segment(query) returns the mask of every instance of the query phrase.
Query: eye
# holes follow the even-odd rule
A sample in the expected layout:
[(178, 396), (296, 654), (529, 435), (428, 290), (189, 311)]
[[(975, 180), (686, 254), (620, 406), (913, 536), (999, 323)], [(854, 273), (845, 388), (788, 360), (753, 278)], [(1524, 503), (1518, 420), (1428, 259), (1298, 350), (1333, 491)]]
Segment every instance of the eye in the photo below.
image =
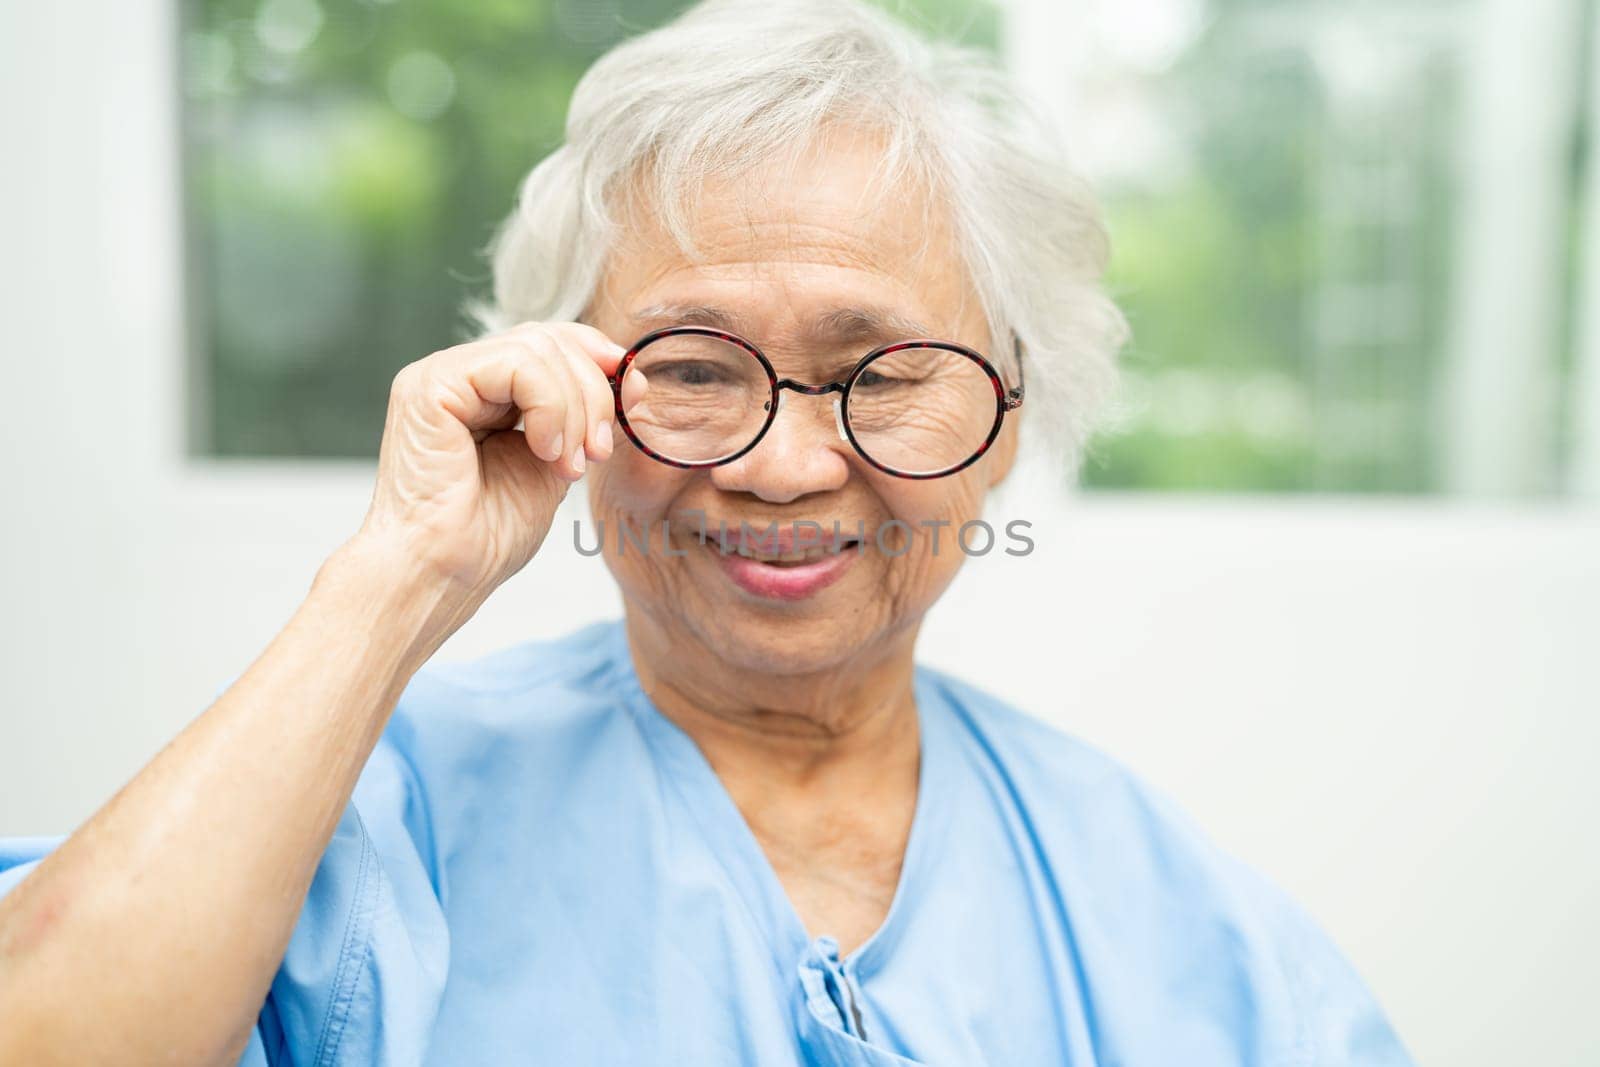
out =
[(903, 380), (890, 377), (873, 370), (867, 370), (858, 376), (855, 382), (855, 388), (878, 388), (899, 383)]
[(666, 378), (678, 384), (688, 386), (705, 386), (725, 383), (730, 379), (725, 368), (709, 361), (679, 360), (663, 366), (654, 366), (649, 369), (651, 379)]

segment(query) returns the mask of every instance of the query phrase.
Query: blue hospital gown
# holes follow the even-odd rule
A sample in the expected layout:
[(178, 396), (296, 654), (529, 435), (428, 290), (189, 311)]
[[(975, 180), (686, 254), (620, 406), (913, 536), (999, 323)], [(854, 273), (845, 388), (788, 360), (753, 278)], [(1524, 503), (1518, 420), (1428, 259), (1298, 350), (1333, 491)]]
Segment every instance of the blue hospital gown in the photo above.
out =
[[(883, 926), (843, 959), (834, 938), (805, 930), (747, 824), (692, 740), (657, 711), (638, 683), (618, 619), (458, 664), (431, 663), (411, 680), (326, 850), (245, 1056), (244, 1065), (579, 1064), (943, 1065), (1179, 1067), (1411, 1063), (1362, 979), (1306, 914), (1266, 881), (1210, 843), (1173, 804), (1107, 756), (944, 673), (919, 664), (914, 683), (922, 736), (921, 787), (899, 887)], [(0, 894), (13, 887), (60, 838), (0, 840)]]

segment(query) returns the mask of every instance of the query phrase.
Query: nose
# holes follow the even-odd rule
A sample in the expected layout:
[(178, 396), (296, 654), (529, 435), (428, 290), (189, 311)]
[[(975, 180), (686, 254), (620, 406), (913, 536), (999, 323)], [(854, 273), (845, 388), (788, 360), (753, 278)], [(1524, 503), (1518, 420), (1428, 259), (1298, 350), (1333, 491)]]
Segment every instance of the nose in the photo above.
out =
[[(770, 503), (786, 503), (809, 494), (839, 489), (849, 478), (851, 450), (844, 431), (838, 393), (823, 397), (798, 395), (786, 404), (789, 390), (778, 391), (778, 412), (756, 447), (739, 459), (712, 469), (712, 483), (723, 492), (748, 492)], [(820, 408), (824, 403), (831, 407), (831, 420), (824, 417)]]

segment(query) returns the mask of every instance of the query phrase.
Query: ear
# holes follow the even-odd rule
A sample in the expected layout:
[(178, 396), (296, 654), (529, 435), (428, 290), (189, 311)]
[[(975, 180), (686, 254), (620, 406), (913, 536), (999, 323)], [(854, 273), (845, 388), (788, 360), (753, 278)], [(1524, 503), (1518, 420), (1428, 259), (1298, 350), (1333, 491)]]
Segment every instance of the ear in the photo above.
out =
[(1002, 425), (1001, 431), (985, 457), (988, 476), (988, 487), (992, 489), (997, 486), (1007, 477), (1015, 462), (1019, 448), (1020, 419), (1016, 417), (1016, 412), (1012, 412)]

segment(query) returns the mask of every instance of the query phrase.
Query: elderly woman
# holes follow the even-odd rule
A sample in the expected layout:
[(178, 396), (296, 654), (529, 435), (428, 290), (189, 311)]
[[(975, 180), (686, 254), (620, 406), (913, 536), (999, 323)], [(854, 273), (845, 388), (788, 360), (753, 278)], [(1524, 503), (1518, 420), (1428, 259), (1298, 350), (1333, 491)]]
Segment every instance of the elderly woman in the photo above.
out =
[[(0, 1058), (7, 1063), (498, 1064), (1397, 1064), (1407, 1058), (1362, 982), (1302, 911), (1201, 837), (1170, 804), (1108, 758), (913, 657), (919, 626), (966, 556), (955, 541), (1014, 463), (1024, 420), (1060, 462), (1080, 446), (1120, 342), (1121, 320), (1098, 286), (1105, 246), (1093, 206), (1021, 122), (997, 76), (972, 54), (923, 42), (873, 9), (846, 2), (710, 2), (598, 61), (574, 93), (565, 144), (533, 170), (496, 246), (494, 301), (480, 306), (482, 336), (411, 363), (394, 380), (369, 515), (319, 570), (304, 603), (257, 661), (101, 810), (66, 840), (15, 840), (0, 857)], [(625, 616), (462, 664), (428, 664), (439, 645), (540, 548), (564, 493), (583, 479)]]

